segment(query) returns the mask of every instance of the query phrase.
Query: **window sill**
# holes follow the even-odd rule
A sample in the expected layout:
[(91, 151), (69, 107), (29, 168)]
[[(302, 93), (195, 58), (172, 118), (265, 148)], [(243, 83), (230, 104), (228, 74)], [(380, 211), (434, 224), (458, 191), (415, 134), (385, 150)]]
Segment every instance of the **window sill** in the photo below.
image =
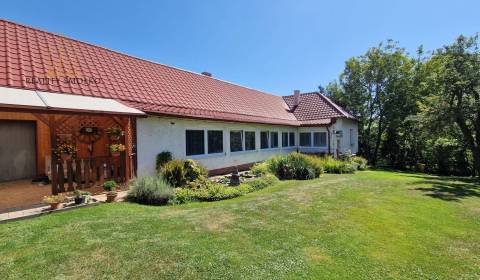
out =
[(206, 154), (196, 155), (186, 156), (187, 158), (192, 159), (199, 159), (206, 158), (219, 157), (224, 156), (227, 154), (223, 152), (224, 153), (218, 153)]
[(258, 152), (258, 150), (242, 150), (244, 151), (240, 151), (230, 152), (231, 155), (238, 155), (242, 154), (251, 153)]
[(299, 148), (312, 149), (325, 149), (328, 147), (326, 146), (299, 146)]
[(283, 148), (277, 147), (275, 148), (270, 148), (264, 149), (260, 149), (260, 151), (273, 151), (280, 150)]

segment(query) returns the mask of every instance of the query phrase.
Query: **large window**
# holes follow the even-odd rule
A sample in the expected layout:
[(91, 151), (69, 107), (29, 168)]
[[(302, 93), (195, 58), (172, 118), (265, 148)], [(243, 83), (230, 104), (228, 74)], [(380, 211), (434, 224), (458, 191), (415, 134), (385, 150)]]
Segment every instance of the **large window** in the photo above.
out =
[(300, 146), (311, 146), (311, 133), (309, 132), (307, 133), (300, 133)]
[(282, 147), (286, 147), (290, 146), (288, 144), (289, 136), (288, 132), (283, 132), (282, 135)]
[(277, 148), (278, 146), (278, 132), (270, 132), (270, 147), (273, 148)]
[(256, 148), (256, 143), (255, 136), (256, 136), (254, 131), (246, 131), (245, 134), (245, 150), (247, 151), (251, 150), (255, 150)]
[(239, 130), (235, 131), (230, 131), (230, 151), (233, 152), (243, 151), (243, 131)]
[(295, 146), (295, 134), (294, 132), (290, 132), (289, 135), (289, 144), (290, 148), (291, 146)]
[(260, 138), (261, 149), (268, 149), (269, 147), (269, 132), (267, 131), (262, 131), (261, 133), (260, 131), (261, 140)]
[(205, 145), (204, 134), (204, 130), (186, 130), (186, 154), (187, 156), (196, 155), (200, 155), (205, 153)]
[(314, 138), (314, 146), (319, 147), (323, 147), (327, 146), (327, 139), (326, 132), (314, 132), (313, 136)]
[(222, 153), (223, 151), (223, 131), (219, 130), (209, 130), (207, 134), (208, 138), (208, 152), (209, 154), (218, 153)]

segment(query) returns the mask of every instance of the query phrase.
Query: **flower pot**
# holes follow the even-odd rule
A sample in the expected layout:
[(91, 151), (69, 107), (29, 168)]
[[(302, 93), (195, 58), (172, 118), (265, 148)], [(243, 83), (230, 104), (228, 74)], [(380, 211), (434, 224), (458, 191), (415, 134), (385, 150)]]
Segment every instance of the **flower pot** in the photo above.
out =
[(60, 202), (57, 202), (53, 203), (49, 203), (50, 207), (51, 210), (55, 210), (60, 208), (61, 204)]
[(115, 192), (108, 192), (106, 195), (107, 199), (106, 202), (109, 203), (114, 202), (117, 196), (117, 193)]
[(111, 152), (111, 155), (114, 157), (119, 157), (120, 156), (120, 152)]
[(67, 161), (72, 159), (72, 155), (70, 154), (61, 154), (61, 157), (62, 161)]

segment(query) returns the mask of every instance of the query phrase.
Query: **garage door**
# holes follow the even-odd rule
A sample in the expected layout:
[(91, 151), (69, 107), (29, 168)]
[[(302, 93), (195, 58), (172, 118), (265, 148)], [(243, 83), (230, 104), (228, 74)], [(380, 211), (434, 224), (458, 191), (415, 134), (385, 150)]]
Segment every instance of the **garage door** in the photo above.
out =
[(35, 123), (26, 121), (6, 121), (0, 120), (0, 181), (7, 181), (20, 179), (33, 178), (36, 173), (36, 142)]

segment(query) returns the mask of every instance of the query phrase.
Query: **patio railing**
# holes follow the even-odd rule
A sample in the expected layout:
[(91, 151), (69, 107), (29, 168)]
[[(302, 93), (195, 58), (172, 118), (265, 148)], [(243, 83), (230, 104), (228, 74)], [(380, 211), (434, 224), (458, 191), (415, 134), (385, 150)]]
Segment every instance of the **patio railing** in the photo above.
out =
[(113, 180), (118, 183), (122, 183), (126, 181), (126, 172), (124, 155), (117, 157), (104, 157), (78, 158), (66, 161), (58, 160), (53, 160), (51, 170), (52, 192), (54, 194), (88, 188), (96, 186), (103, 185), (104, 181)]

